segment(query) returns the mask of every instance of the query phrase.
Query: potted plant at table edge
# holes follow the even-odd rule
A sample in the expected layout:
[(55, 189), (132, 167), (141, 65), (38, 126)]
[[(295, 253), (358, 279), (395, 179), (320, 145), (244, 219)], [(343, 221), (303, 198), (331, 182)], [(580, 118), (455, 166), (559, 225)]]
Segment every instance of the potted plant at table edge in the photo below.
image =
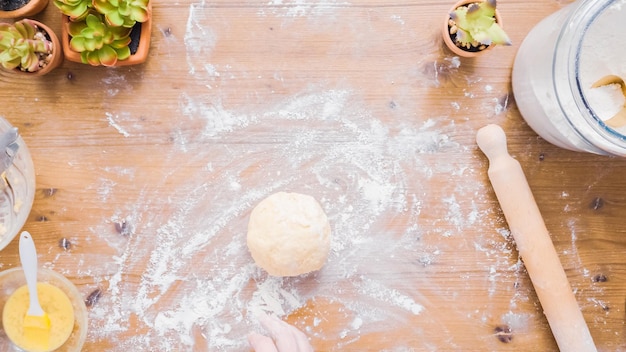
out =
[(47, 74), (62, 63), (63, 57), (60, 41), (56, 35), (49, 27), (38, 21), (30, 19), (23, 19), (12, 24), (6, 23), (0, 23), (0, 65), (3, 69), (11, 72), (27, 74), (39, 76)]
[(474, 57), (479, 55), (492, 48), (496, 45), (511, 45), (510, 39), (502, 28), (502, 20), (496, 7), (496, 0), (460, 0), (452, 7), (450, 11), (445, 17), (445, 21), (442, 31), (443, 40), (447, 47), (455, 54), (462, 57)]
[(33, 16), (39, 13), (45, 9), (48, 4), (49, 0), (29, 0), (24, 4), (20, 7), (9, 9), (0, 9), (0, 18), (11, 19), (27, 17)]
[(62, 43), (64, 55), (69, 61), (89, 64), (93, 66), (120, 66), (142, 64), (147, 58), (150, 44), (152, 8), (150, 0), (53, 0), (55, 6), (62, 11)]

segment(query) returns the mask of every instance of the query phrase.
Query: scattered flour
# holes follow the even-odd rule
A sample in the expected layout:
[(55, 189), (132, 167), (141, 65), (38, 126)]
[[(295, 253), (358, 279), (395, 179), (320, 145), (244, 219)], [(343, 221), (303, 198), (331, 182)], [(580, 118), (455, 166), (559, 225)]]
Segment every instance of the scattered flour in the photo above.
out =
[[(102, 279), (108, 283), (108, 289), (99, 303), (91, 309), (90, 339), (112, 338), (129, 329), (129, 321), (136, 320), (144, 328), (130, 339), (120, 340), (114, 351), (151, 347), (160, 350), (210, 349), (239, 349), (245, 346), (245, 334), (257, 325), (251, 314), (260, 310), (284, 317), (317, 297), (326, 297), (357, 313), (344, 332), (347, 344), (363, 330), (373, 330), (381, 320), (389, 327), (405, 324), (402, 311), (418, 316), (426, 309), (409, 286), (377, 274), (397, 267), (424, 268), (443, 255), (441, 248), (420, 243), (419, 238), (443, 234), (428, 229), (444, 222), (449, 224), (443, 235), (450, 237), (457, 236), (466, 226), (474, 226), (485, 212), (475, 204), (469, 207), (459, 204), (455, 195), (459, 192), (483, 192), (483, 184), (470, 182), (450, 189), (450, 195), (439, 204), (445, 212), (443, 218), (432, 223), (420, 220), (420, 212), (431, 182), (440, 177), (465, 177), (472, 172), (464, 160), (451, 161), (439, 167), (426, 164), (422, 157), (459, 149), (459, 145), (449, 138), (445, 131), (455, 131), (458, 127), (431, 120), (415, 125), (404, 125), (393, 131), (388, 129), (360, 103), (354, 91), (329, 89), (307, 91), (268, 104), (256, 113), (224, 109), (218, 102), (185, 92), (180, 95), (181, 118), (178, 126), (173, 126), (177, 140), (164, 157), (178, 160), (164, 180), (172, 183), (171, 195), (143, 192), (140, 199), (117, 212), (100, 227), (92, 229), (94, 235), (119, 239), (108, 243), (119, 252), (101, 271), (106, 273), (112, 264), (116, 270)], [(271, 278), (253, 264), (245, 245), (247, 216), (257, 202), (279, 189), (315, 194), (329, 216), (334, 234), (329, 261), (323, 271), (296, 278)], [(133, 234), (124, 239), (112, 232), (112, 223), (133, 223)], [(125, 280), (127, 273), (148, 262), (138, 283)], [(408, 217), (406, 228), (388, 229), (387, 219)], [(166, 218), (154, 216), (150, 210), (155, 207), (175, 209)], [(101, 182), (104, 194), (113, 198), (116, 191), (112, 184)], [(198, 173), (188, 174), (185, 169), (198, 164)], [(184, 128), (189, 123), (202, 125), (199, 130)], [(346, 281), (340, 284), (334, 281), (338, 274)], [(404, 263), (406, 256), (416, 258), (413, 263)], [(265, 125), (274, 127), (259, 133), (259, 128)], [(249, 139), (247, 144), (236, 143), (245, 136)], [(419, 178), (407, 179), (408, 170)], [(206, 145), (217, 138), (221, 143)], [(425, 194), (414, 194), (412, 190), (421, 190)], [(98, 276), (98, 267), (90, 274)]]
[[(344, 84), (319, 84), (249, 106), (229, 107), (216, 93), (220, 79), (230, 74), (228, 66), (211, 63), (209, 59), (218, 39), (211, 27), (212, 15), (204, 1), (190, 6), (184, 41), (190, 80), (200, 87), (197, 91), (184, 91), (177, 96), (179, 117), (171, 126), (172, 144), (164, 145), (163, 163), (172, 167), (161, 179), (170, 186), (166, 194), (143, 185), (136, 200), (118, 209), (98, 225), (89, 229), (94, 237), (108, 244), (113, 254), (102, 254), (101, 266), (76, 271), (93, 278), (106, 289), (100, 301), (90, 309), (89, 341), (108, 339), (117, 343), (110, 351), (145, 350), (165, 351), (178, 350), (245, 350), (245, 334), (259, 327), (253, 316), (258, 310), (285, 317), (316, 299), (326, 299), (344, 308), (349, 319), (339, 333), (317, 332), (324, 319), (317, 315), (304, 330), (320, 338), (342, 341), (337, 345), (348, 350), (362, 332), (388, 330), (405, 327), (410, 319), (436, 320), (428, 308), (437, 308), (422, 295), (420, 284), (428, 280), (430, 267), (442, 260), (456, 262), (456, 247), (475, 240), (476, 255), (491, 261), (482, 276), (491, 283), (488, 293), (492, 293), (505, 273), (520, 274), (519, 266), (510, 268), (511, 250), (506, 247), (508, 236), (495, 225), (481, 222), (493, 210), (485, 208), (483, 171), (470, 168), (476, 164), (474, 149), (459, 144), (454, 136), (472, 133), (471, 128), (439, 117), (388, 121), (371, 110), (358, 90)], [(282, 190), (313, 194), (321, 203), (331, 222), (333, 236), (329, 261), (321, 271), (294, 278), (273, 278), (254, 265), (245, 245), (247, 219), (252, 208), (267, 195)], [(344, 2), (271, 0), (263, 14), (281, 17), (324, 16), (327, 12), (350, 4)], [(103, 204), (123, 191), (106, 173), (115, 172), (134, 181), (141, 178), (140, 170), (103, 168), (105, 176), (94, 185)], [(144, 137), (136, 119), (122, 113), (107, 112), (106, 122), (127, 140)], [(462, 237), (468, 227), (485, 229), (485, 236), (477, 240)], [(403, 282), (389, 272), (416, 272), (415, 282)], [(455, 71), (461, 65), (458, 57), (444, 60), (447, 70)], [(127, 235), (116, 234), (114, 224), (128, 224)], [(423, 339), (424, 346), (436, 345), (439, 341)], [(389, 351), (408, 351), (413, 349), (399, 346)], [(423, 208), (429, 207), (429, 217), (422, 216)], [(140, 278), (129, 275), (141, 271)], [(131, 322), (139, 328), (131, 332)], [(435, 81), (441, 68), (435, 68)], [(167, 209), (155, 214), (152, 209)]]
[(129, 137), (130, 133), (128, 132), (118, 124), (116, 120), (118, 117), (110, 113), (106, 113), (107, 121), (110, 123), (108, 124), (117, 130), (117, 131), (125, 137)]
[(199, 68), (193, 59), (199, 57), (208, 58), (215, 45), (217, 39), (214, 33), (208, 26), (211, 22), (210, 14), (205, 9), (205, 1), (203, 0), (199, 3), (195, 3), (190, 5), (185, 37), (184, 39), (189, 68), (189, 72), (192, 76), (197, 70), (211, 72), (215, 72), (215, 69), (209, 60), (203, 60)]
[[(270, 0), (267, 4), (270, 14), (283, 17), (295, 17), (318, 16), (333, 14), (337, 7), (345, 7), (351, 5), (347, 2), (334, 0), (318, 0), (314, 1), (306, 0)], [(262, 15), (266, 14), (268, 10), (264, 9), (258, 14)]]

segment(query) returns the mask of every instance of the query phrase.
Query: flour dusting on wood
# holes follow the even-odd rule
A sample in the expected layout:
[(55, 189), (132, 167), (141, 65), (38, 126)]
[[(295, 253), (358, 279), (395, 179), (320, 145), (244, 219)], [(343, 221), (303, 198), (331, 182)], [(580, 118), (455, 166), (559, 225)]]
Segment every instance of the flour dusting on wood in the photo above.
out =
[[(463, 145), (457, 136), (472, 134), (472, 128), (443, 116), (403, 116), (395, 119), (366, 103), (364, 92), (347, 82), (313, 82), (285, 94), (270, 94), (266, 100), (250, 97), (250, 104), (231, 105), (224, 94), (226, 81), (237, 75), (262, 78), (262, 73), (237, 71), (230, 63), (214, 62), (210, 58), (219, 45), (220, 33), (211, 24), (217, 17), (204, 1), (190, 6), (184, 41), (188, 77), (199, 89), (178, 92), (177, 118), (172, 120), (169, 142), (158, 159), (168, 166), (158, 181), (168, 185), (167, 193), (137, 183), (140, 196), (89, 230), (93, 237), (105, 242), (114, 254), (104, 255), (101, 266), (78, 272), (95, 277), (96, 282), (104, 288), (98, 302), (90, 308), (89, 340), (109, 339), (117, 344), (109, 350), (241, 350), (247, 347), (245, 336), (249, 331), (260, 329), (253, 312), (264, 311), (281, 317), (299, 316), (295, 324), (315, 339), (334, 341), (338, 349), (348, 350), (364, 334), (414, 327), (424, 346), (439, 344), (439, 337), (421, 336), (418, 324), (437, 324), (441, 308), (472, 322), (476, 317), (458, 296), (443, 286), (425, 298), (426, 283), (438, 274), (432, 269), (443, 262), (459, 265), (459, 275), (467, 275), (468, 280), (487, 280), (489, 296), (521, 275), (502, 225), (483, 221), (495, 217), (485, 198), (484, 169), (473, 169), (477, 162), (473, 146)], [(252, 209), (260, 200), (277, 191), (293, 191), (313, 195), (327, 212), (332, 228), (331, 254), (323, 270), (298, 277), (272, 278), (255, 265), (246, 248), (247, 219)], [(270, 1), (259, 17), (292, 17), (293, 21), (309, 21), (350, 5), (347, 2)], [(113, 110), (104, 116), (110, 128), (132, 143), (133, 138), (145, 139), (139, 117)], [(142, 177), (134, 170), (105, 168), (103, 178), (94, 182), (103, 203), (122, 191), (115, 186), (120, 177)], [(340, 331), (324, 330), (324, 312), (315, 311), (315, 301), (331, 302), (346, 320)], [(461, 274), (467, 265), (456, 257), (457, 248), (475, 247), (475, 257), (489, 263), (480, 273)], [(498, 318), (513, 326), (524, 325), (525, 319), (515, 314), (515, 304), (509, 313)], [(480, 228), (486, 233), (479, 238), (465, 238), (464, 230)], [(412, 96), (397, 99), (388, 108), (414, 104)], [(414, 281), (398, 280), (394, 272), (414, 273)], [(487, 97), (485, 110), (498, 113), (493, 97)], [(511, 291), (511, 303), (523, 298), (527, 291)], [(287, 84), (288, 77), (278, 72), (272, 78), (278, 84)], [(444, 59), (456, 71), (461, 63), (455, 58)], [(413, 346), (399, 341), (394, 350), (410, 350)], [(456, 113), (463, 108), (463, 102), (452, 102), (451, 111)], [(399, 15), (386, 17), (388, 21), (405, 24)], [(453, 332), (442, 326), (442, 335), (452, 340)], [(106, 77), (113, 85), (121, 79), (121, 74)], [(132, 324), (139, 327), (127, 335)]]
[(337, 7), (346, 6), (350, 6), (349, 2), (333, 0), (318, 0), (314, 1), (306, 0), (270, 0), (267, 4), (267, 9), (260, 10), (259, 14), (262, 15), (269, 11), (273, 15), (284, 17), (297, 17), (316, 16), (332, 15)]
[[(123, 330), (134, 315), (148, 330), (131, 340), (121, 341), (118, 350), (156, 343), (160, 350), (193, 347), (198, 329), (210, 348), (243, 347), (245, 333), (256, 326), (249, 313), (260, 310), (283, 316), (317, 297), (328, 297), (356, 310), (363, 329), (384, 320), (391, 326), (404, 321), (388, 321), (385, 311), (403, 310), (418, 316), (425, 307), (410, 292), (386, 278), (367, 274), (391, 269), (411, 251), (411, 256), (437, 258), (438, 248), (423, 248), (418, 239), (425, 234), (420, 230), (419, 212), (423, 204), (422, 195), (407, 193), (408, 184), (423, 183), (424, 191), (428, 191), (428, 178), (437, 177), (437, 171), (426, 167), (419, 157), (460, 147), (442, 132), (451, 127), (433, 125), (419, 128), (404, 125), (399, 132), (385, 131), (380, 121), (363, 109), (349, 90), (306, 91), (270, 105), (256, 115), (226, 110), (196, 96), (181, 93), (181, 130), (187, 122), (201, 120), (201, 131), (180, 132), (181, 139), (168, 156), (180, 160), (167, 178), (173, 183), (171, 195), (148, 194), (95, 231), (98, 235), (110, 236), (111, 224), (121, 219), (136, 226), (134, 235), (115, 244), (120, 253), (114, 258), (119, 270), (109, 280), (109, 291), (92, 310), (93, 338), (109, 336)], [(302, 277), (281, 279), (269, 277), (253, 264), (245, 245), (247, 218), (252, 207), (269, 194), (281, 190), (299, 191), (314, 195), (321, 202), (333, 226), (332, 254), (323, 271)], [(449, 231), (455, 232), (476, 221), (475, 209), (462, 210), (452, 196), (442, 204), (456, 223)], [(143, 261), (149, 264), (137, 288), (123, 280), (125, 273)], [(150, 209), (164, 201), (176, 209), (168, 218), (151, 218)], [(255, 134), (258, 143), (232, 144), (249, 132), (266, 124), (273, 127)], [(388, 228), (388, 217), (410, 218), (410, 228)], [(210, 164), (212, 168), (202, 168), (194, 175), (178, 176), (189, 166)], [(343, 284), (325, 280), (325, 271), (338, 273), (346, 280)], [(407, 170), (419, 170), (423, 179), (407, 179)], [(342, 301), (344, 296), (357, 297), (358, 301)], [(409, 266), (421, 267), (426, 261), (417, 261)], [(157, 303), (170, 310), (155, 309)], [(229, 172), (217, 172), (227, 165)], [(219, 138), (220, 144), (210, 143)]]

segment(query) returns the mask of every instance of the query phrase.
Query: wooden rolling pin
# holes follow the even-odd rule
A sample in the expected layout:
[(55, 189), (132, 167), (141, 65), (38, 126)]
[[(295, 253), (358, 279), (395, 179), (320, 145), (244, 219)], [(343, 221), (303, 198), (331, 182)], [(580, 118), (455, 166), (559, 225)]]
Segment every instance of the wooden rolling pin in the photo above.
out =
[(507, 222), (515, 243), (532, 282), (559, 349), (564, 352), (574, 351), (578, 352), (597, 351), (592, 338), (546, 227), (535, 201), (520, 164), (508, 154), (506, 137), (502, 128), (496, 125), (487, 125), (479, 130), (476, 138), (479, 147), (489, 159), (488, 175)]

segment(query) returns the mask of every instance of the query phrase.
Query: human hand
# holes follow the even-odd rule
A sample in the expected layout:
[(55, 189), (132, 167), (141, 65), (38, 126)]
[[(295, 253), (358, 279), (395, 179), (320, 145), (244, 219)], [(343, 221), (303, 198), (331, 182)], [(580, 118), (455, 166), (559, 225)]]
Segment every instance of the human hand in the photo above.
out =
[(248, 335), (248, 342), (255, 352), (312, 352), (314, 351), (308, 340), (307, 336), (301, 331), (295, 327), (275, 317), (260, 312), (258, 318), (260, 323), (270, 336), (265, 336), (259, 333), (253, 332)]

